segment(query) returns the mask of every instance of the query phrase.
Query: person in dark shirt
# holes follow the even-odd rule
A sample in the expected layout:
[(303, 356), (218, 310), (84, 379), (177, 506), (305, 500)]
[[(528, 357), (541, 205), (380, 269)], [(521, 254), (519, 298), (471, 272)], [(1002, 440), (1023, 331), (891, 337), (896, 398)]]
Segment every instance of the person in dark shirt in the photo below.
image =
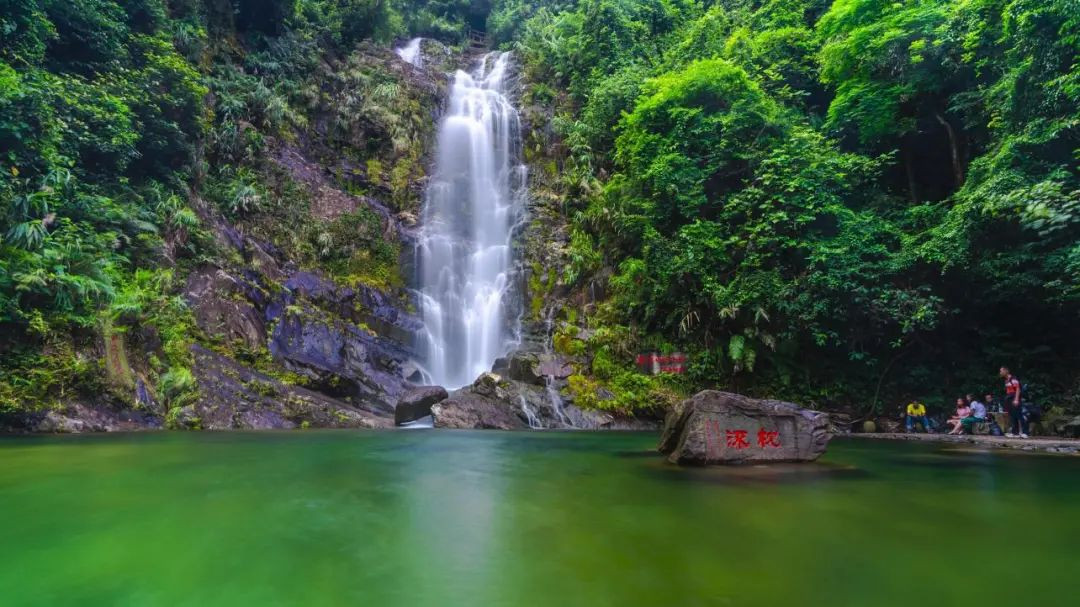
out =
[(1028, 438), (1028, 430), (1027, 423), (1023, 416), (1021, 394), (1022, 389), (1021, 384), (1008, 368), (1003, 366), (999, 371), (999, 376), (1005, 381), (1005, 397), (1004, 406), (1010, 417), (1011, 422), (1010, 431), (1005, 435), (1009, 437)]

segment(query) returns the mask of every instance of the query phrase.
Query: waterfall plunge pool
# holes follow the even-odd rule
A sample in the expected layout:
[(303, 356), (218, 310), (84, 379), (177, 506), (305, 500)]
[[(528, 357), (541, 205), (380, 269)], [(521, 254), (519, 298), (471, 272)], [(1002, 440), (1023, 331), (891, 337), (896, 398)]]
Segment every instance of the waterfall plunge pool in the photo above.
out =
[(821, 463), (777, 468), (685, 469), (669, 465), (652, 451), (657, 437), (650, 433), (519, 433), (426, 430), (422, 431), (330, 431), (14, 437), (0, 438), (0, 579), (5, 607), (73, 605), (205, 606), (364, 605), (402, 606), (575, 605), (938, 605), (1073, 604), (1080, 519), (1080, 458), (950, 450), (941, 445), (835, 439)]

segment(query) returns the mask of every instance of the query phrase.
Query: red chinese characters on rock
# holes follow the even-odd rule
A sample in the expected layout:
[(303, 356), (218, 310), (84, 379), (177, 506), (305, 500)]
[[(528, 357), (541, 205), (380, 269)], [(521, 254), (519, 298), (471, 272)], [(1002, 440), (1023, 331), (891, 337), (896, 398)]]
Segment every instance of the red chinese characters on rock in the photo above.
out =
[(757, 436), (759, 448), (777, 448), (781, 447), (779, 439), (779, 431), (767, 431), (762, 427), (758, 432)]
[[(722, 429), (719, 422), (715, 420), (708, 420), (705, 425), (709, 450), (726, 447), (732, 449), (740, 450), (752, 447), (749, 436), (749, 431), (741, 429)], [(770, 448), (774, 449), (781, 447), (779, 431), (771, 431), (760, 427), (757, 433), (757, 447), (764, 449)]]
[(749, 442), (747, 440), (747, 431), (743, 430), (726, 430), (726, 443), (728, 447), (739, 449), (744, 449), (750, 446)]

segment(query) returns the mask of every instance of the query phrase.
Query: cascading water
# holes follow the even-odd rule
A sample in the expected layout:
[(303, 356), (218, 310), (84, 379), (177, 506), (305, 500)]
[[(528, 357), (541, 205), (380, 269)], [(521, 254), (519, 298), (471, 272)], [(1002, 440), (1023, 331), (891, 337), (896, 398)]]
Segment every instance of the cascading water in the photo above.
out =
[(457, 71), (451, 88), (448, 111), (439, 131), (433, 179), (428, 186), (418, 246), (419, 299), (424, 326), (425, 365), (431, 381), (454, 389), (470, 383), (511, 347), (516, 337), (510, 326), (519, 313), (508, 309), (513, 258), (511, 243), (513, 227), (524, 207), (526, 169), (520, 161), (520, 124), (518, 114), (507, 95), (510, 53), (488, 53), (472, 74)]
[(411, 40), (403, 47), (394, 50), (403, 61), (417, 67), (422, 67), (422, 59), (421, 46), (422, 38), (417, 37)]

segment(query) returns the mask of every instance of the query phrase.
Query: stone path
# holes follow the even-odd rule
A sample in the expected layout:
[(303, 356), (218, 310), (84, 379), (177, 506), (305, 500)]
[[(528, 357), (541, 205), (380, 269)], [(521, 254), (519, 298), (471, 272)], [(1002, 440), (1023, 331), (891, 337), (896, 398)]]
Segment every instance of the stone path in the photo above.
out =
[(897, 440), (950, 443), (960, 445), (968, 444), (981, 447), (1014, 449), (1026, 451), (1034, 451), (1075, 455), (1080, 455), (1080, 439), (1070, 439), (1054, 437), (1034, 437), (1025, 439), (978, 435), (949, 436), (944, 434), (906, 433), (853, 433), (845, 436), (864, 439)]

